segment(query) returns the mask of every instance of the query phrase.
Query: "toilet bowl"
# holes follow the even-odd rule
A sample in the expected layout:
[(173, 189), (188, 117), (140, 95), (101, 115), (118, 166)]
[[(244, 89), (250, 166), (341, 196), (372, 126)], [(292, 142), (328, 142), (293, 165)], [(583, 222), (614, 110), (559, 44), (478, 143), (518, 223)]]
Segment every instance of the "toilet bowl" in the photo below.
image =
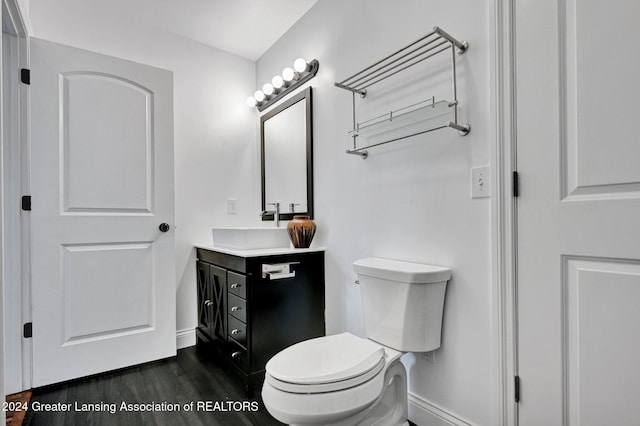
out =
[[(278, 420), (291, 425), (322, 425), (329, 426), (365, 424), (370, 425), (406, 425), (406, 373), (399, 359), (403, 353), (348, 333), (335, 335), (304, 341), (288, 348), (273, 357), (267, 364), (262, 394), (263, 400), (269, 411)], [(404, 388), (405, 399), (394, 397)], [(387, 403), (381, 411), (381, 401), (386, 397)]]
[(352, 426), (408, 426), (406, 371), (399, 358), (406, 352), (427, 352), (440, 346), (440, 334), (446, 284), (452, 272), (446, 268), (378, 258), (368, 258), (354, 262), (354, 270), (358, 275), (362, 293), (366, 339), (347, 333), (316, 338), (298, 343), (281, 351), (267, 362), (261, 398), (270, 414), (281, 422), (292, 425)]

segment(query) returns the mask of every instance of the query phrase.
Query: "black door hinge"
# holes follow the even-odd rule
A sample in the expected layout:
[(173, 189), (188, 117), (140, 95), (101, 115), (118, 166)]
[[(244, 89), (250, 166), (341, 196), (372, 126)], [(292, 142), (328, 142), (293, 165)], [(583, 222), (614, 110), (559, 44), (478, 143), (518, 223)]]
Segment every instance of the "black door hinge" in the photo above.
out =
[(32, 338), (32, 322), (27, 322), (29, 323), (25, 323), (23, 327), (23, 337), (26, 338)]
[(20, 79), (23, 84), (30, 85), (30, 70), (28, 69), (22, 68), (20, 71)]
[(519, 376), (515, 376), (514, 387), (514, 395), (515, 401), (517, 404), (520, 400), (520, 380)]
[(22, 196), (21, 203), (21, 209), (24, 211), (31, 211), (31, 196), (27, 196)]
[(517, 171), (513, 171), (513, 175), (512, 173), (513, 179), (513, 183), (512, 181), (513, 187), (513, 195), (514, 197), (518, 197), (520, 193), (519, 188), (519, 175)]

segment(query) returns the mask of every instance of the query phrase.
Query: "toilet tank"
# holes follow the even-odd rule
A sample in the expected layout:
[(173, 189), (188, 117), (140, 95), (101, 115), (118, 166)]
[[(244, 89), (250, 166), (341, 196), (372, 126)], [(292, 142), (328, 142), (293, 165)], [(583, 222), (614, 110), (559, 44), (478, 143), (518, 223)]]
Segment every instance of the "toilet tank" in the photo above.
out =
[(441, 331), (446, 285), (451, 275), (450, 268), (379, 258), (366, 258), (358, 260), (353, 263), (360, 284), (364, 317), (365, 334), (368, 338), (388, 347), (404, 352), (424, 352), (439, 348), (441, 341)]

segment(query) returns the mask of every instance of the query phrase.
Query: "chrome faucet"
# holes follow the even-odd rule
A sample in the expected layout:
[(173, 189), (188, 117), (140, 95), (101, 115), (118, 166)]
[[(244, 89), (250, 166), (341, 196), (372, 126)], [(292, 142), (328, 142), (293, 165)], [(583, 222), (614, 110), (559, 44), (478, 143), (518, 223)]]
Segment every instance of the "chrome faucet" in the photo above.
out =
[(273, 215), (274, 217), (275, 226), (279, 228), (280, 214), (280, 204), (279, 202), (276, 202), (272, 203), (267, 203), (267, 205), (272, 205), (276, 208), (273, 210), (265, 210), (260, 213), (260, 216), (263, 217), (269, 215)]

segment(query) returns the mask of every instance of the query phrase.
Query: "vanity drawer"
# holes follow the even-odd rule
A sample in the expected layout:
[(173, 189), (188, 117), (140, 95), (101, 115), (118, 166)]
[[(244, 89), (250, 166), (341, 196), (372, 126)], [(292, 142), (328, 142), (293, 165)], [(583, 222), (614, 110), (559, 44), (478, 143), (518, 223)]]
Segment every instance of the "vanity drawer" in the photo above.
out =
[(228, 316), (228, 336), (246, 348), (247, 347), (246, 340), (246, 325), (242, 322), (232, 316)]
[(230, 341), (227, 347), (228, 355), (234, 364), (238, 365), (242, 370), (246, 371), (248, 370), (249, 362), (247, 350), (238, 344), (234, 342)]
[(246, 276), (229, 271), (227, 280), (229, 293), (234, 294), (246, 300)]
[(245, 323), (246, 323), (246, 301), (243, 299), (236, 296), (232, 294), (228, 294), (228, 313), (232, 316)]

